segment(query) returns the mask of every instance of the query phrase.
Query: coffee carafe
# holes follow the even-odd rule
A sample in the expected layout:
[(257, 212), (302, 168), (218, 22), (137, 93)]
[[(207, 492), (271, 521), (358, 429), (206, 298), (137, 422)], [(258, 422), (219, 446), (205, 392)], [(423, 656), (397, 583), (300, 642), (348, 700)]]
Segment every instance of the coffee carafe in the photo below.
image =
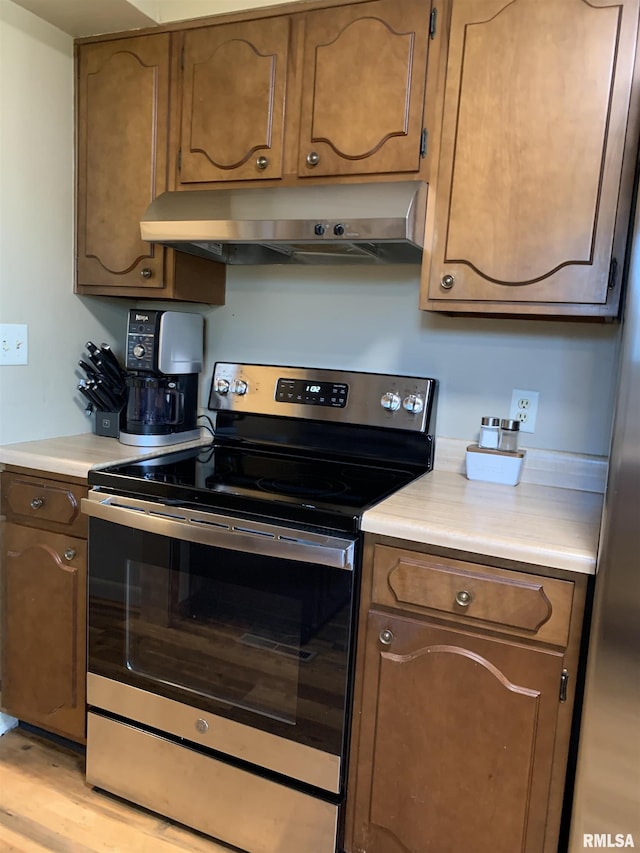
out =
[(126, 384), (128, 393), (124, 424), (120, 431), (120, 440), (123, 444), (141, 446), (165, 446), (200, 437), (200, 432), (197, 426), (198, 374), (202, 367), (203, 345), (203, 319), (199, 314), (134, 309), (129, 312), (125, 366), (127, 370)]

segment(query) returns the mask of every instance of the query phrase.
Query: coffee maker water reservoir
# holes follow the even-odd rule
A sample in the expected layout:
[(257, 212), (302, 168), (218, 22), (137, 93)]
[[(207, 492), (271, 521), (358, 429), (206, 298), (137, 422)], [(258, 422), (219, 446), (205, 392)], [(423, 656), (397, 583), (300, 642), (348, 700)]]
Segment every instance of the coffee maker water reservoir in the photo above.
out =
[(202, 370), (204, 318), (197, 314), (179, 312), (132, 309), (129, 313), (126, 352), (127, 386), (128, 394), (124, 425), (120, 432), (120, 440), (123, 444), (141, 446), (165, 446), (200, 437), (200, 432), (197, 426), (198, 374)]

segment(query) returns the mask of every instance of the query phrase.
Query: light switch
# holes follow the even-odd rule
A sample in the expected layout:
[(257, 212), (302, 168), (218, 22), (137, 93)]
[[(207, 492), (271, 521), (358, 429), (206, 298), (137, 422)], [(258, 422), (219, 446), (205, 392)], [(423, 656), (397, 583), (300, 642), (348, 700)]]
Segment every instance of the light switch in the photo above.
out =
[(0, 365), (24, 365), (28, 364), (28, 328), (26, 324), (0, 324)]

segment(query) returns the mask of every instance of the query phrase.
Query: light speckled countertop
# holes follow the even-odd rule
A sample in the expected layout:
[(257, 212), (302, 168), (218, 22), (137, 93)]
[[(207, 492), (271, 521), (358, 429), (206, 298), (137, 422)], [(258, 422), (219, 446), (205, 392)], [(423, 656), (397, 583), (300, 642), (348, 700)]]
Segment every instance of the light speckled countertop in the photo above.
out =
[[(582, 459), (552, 452), (529, 453), (522, 482), (515, 487), (466, 480), (460, 451), (463, 443), (441, 439), (436, 456), (436, 469), (365, 512), (361, 526), (364, 531), (431, 545), (588, 574), (595, 573), (606, 461), (596, 457)], [(62, 475), (85, 478), (91, 468), (153, 456), (167, 450), (193, 447), (208, 442), (208, 437), (166, 448), (139, 448), (122, 445), (116, 439), (87, 434), (0, 446), (0, 465), (13, 465)], [(559, 486), (558, 477), (576, 488)], [(550, 476), (556, 478), (553, 485), (544, 484)]]
[(0, 445), (0, 465), (13, 465), (61, 475), (85, 478), (91, 468), (155, 456), (161, 453), (198, 446), (210, 440), (205, 437), (200, 440), (194, 440), (166, 447), (138, 447), (123, 445), (116, 439), (87, 433), (85, 434), (4, 445)]
[[(597, 457), (580, 458), (547, 452), (529, 455), (529, 482), (525, 479), (516, 487), (468, 480), (464, 474), (464, 462), (450, 454), (448, 445), (440, 460), (441, 467), (418, 479), (364, 513), (361, 526), (364, 531), (430, 545), (587, 574), (595, 574), (603, 496), (602, 491), (585, 490), (585, 481), (595, 488), (604, 487), (607, 461)], [(543, 484), (545, 476), (540, 470), (549, 466), (552, 480), (564, 469), (565, 482), (576, 487)]]

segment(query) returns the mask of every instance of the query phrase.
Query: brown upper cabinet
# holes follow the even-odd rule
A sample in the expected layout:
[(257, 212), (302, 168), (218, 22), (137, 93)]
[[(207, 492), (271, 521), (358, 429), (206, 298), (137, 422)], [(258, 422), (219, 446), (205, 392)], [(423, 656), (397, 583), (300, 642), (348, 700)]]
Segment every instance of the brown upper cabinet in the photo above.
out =
[(411, 0), (378, 0), (364, 5), (321, 10), (307, 14), (305, 23), (302, 86), (297, 172), (299, 176), (322, 176), (417, 173), (420, 168), (422, 145), (423, 115), (430, 22), (430, 3)]
[(431, 8), (425, 0), (374, 0), (365, 2), (295, 13), (187, 30), (181, 34), (180, 117), (177, 162), (177, 185), (186, 188), (223, 181), (252, 181), (344, 176), (416, 174), (420, 171), (424, 154), (423, 119)]
[(286, 80), (291, 22), (287, 16), (189, 30), (183, 34), (180, 140), (178, 160), (179, 181), (184, 184), (233, 180), (258, 180), (262, 178), (281, 178), (283, 170), (284, 119)]
[(179, 299), (217, 303), (224, 302), (224, 266), (143, 242), (140, 236), (140, 220), (150, 202), (167, 188), (167, 169), (169, 117), (170, 54), (171, 34), (162, 33), (79, 45), (78, 50), (77, 108), (77, 259), (76, 292), (83, 294)]
[(436, 311), (526, 314), (615, 316), (618, 310), (637, 138), (637, 108), (630, 108), (638, 25), (638, 0), (455, 0), (452, 7), (439, 168), (426, 224), (434, 239), (431, 257), (424, 257), (421, 307)]

